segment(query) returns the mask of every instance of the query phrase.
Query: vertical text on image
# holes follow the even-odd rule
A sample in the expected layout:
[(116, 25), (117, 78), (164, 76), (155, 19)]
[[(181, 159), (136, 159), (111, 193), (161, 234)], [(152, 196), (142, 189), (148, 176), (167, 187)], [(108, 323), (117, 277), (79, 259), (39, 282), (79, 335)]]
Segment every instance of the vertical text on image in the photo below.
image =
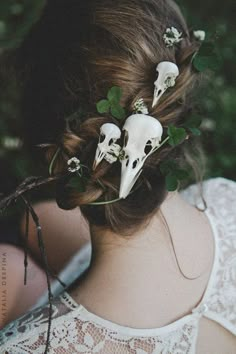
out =
[(0, 299), (0, 323), (4, 323), (5, 322), (4, 319), (6, 318), (7, 314), (7, 256), (5, 252), (4, 252), (0, 254)]

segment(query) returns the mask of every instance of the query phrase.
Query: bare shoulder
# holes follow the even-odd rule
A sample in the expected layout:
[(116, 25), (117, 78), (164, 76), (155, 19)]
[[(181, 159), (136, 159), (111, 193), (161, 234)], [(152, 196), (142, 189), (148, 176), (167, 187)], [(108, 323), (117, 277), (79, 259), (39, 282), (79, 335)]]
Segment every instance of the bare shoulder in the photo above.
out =
[(217, 323), (207, 318), (203, 317), (200, 321), (199, 332), (196, 349), (196, 354), (212, 354), (210, 353), (219, 354), (234, 354), (236, 346), (236, 338), (233, 334)]

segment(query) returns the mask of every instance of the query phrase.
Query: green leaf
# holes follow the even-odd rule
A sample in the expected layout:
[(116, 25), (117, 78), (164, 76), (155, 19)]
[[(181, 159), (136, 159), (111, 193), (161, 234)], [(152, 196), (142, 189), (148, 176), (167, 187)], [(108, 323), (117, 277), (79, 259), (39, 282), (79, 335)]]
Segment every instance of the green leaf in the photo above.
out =
[(166, 177), (165, 181), (166, 187), (168, 191), (175, 191), (178, 187), (178, 180), (174, 174), (173, 176), (170, 172)]
[(208, 67), (208, 57), (201, 57), (200, 55), (196, 55), (196, 56), (193, 61), (194, 68), (198, 71), (201, 72), (205, 71)]
[(113, 86), (108, 92), (108, 93), (107, 97), (110, 103), (119, 103), (121, 99), (122, 95), (122, 90), (121, 88), (117, 86)]
[(97, 111), (101, 114), (110, 112), (109, 111), (110, 105), (110, 102), (108, 100), (104, 99), (100, 101), (99, 101), (96, 106), (97, 107)]
[(197, 70), (200, 72), (202, 72), (208, 69), (215, 71), (219, 69), (219, 64), (218, 60), (216, 56), (202, 56), (198, 54), (194, 57), (193, 64), (196, 70)]
[(175, 177), (179, 180), (183, 180), (189, 177), (189, 173), (185, 170), (181, 169), (176, 169), (174, 172)]
[(201, 56), (214, 56), (215, 50), (215, 43), (210, 40), (209, 41), (205, 40), (206, 41), (202, 42), (201, 46), (197, 54), (197, 55), (199, 54)]
[(201, 131), (197, 128), (189, 128), (189, 129), (194, 136), (200, 136), (201, 135)]
[(163, 162), (160, 165), (160, 170), (163, 175), (166, 175), (173, 171), (177, 169), (178, 167), (177, 163), (173, 160), (167, 160)]
[(111, 113), (114, 118), (121, 120), (125, 118), (126, 114), (125, 109), (118, 104), (111, 107)]
[(179, 144), (183, 141), (184, 141), (187, 135), (186, 130), (183, 128), (177, 128), (173, 126), (169, 126), (168, 129), (168, 134), (170, 138), (168, 141), (168, 142), (171, 146), (175, 146)]

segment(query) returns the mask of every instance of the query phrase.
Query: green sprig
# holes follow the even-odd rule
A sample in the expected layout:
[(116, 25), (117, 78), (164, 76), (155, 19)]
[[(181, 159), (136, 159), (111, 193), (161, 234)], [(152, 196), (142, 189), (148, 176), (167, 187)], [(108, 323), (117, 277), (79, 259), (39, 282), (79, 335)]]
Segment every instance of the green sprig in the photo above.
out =
[(107, 99), (103, 99), (98, 102), (96, 106), (97, 110), (100, 114), (108, 113), (110, 112), (113, 117), (119, 120), (121, 120), (125, 118), (126, 114), (126, 112), (124, 108), (120, 105), (120, 101), (122, 96), (122, 90), (121, 88), (117, 86), (113, 86), (108, 92), (107, 97)]
[(178, 128), (172, 125), (171, 124), (168, 128), (167, 132), (169, 137), (168, 143), (172, 146), (174, 146), (178, 145), (183, 142), (186, 138), (187, 137), (187, 133), (185, 129), (186, 128)]
[(192, 62), (194, 67), (198, 72), (202, 72), (208, 69), (208, 70), (217, 71), (220, 67), (221, 66), (219, 53), (217, 46), (217, 38), (216, 34), (212, 34), (214, 35), (208, 35), (206, 39), (201, 45), (199, 49), (195, 54), (192, 59)]
[(180, 181), (181, 181), (189, 177), (189, 173), (185, 170), (179, 167), (177, 163), (175, 161), (171, 160), (167, 160), (167, 161), (162, 162), (160, 166), (160, 170), (163, 176), (165, 176), (165, 181), (166, 187), (168, 191), (174, 191), (178, 188)]
[(185, 128), (195, 136), (199, 136), (201, 135), (200, 126), (202, 122), (202, 118), (198, 115), (196, 114), (191, 117), (190, 118), (184, 125)]

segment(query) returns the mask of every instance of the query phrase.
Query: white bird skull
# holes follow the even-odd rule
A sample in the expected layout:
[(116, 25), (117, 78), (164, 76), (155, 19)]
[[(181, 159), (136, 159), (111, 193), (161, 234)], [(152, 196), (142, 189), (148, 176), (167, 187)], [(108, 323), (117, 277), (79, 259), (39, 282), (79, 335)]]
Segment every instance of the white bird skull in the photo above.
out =
[(121, 137), (121, 132), (119, 128), (119, 127), (112, 123), (106, 123), (101, 126), (100, 131), (99, 141), (96, 152), (95, 156), (95, 160), (93, 165), (93, 169), (95, 169), (103, 159), (104, 158), (109, 154), (113, 154), (114, 150), (116, 150), (117, 144), (114, 143)]
[(179, 74), (179, 70), (176, 64), (175, 64), (171, 62), (165, 61), (158, 64), (156, 70), (158, 72), (158, 76), (156, 81), (154, 83), (155, 87), (154, 92), (154, 96), (152, 106), (153, 107), (156, 105), (161, 97), (169, 87), (173, 87), (175, 85), (175, 81)]
[(142, 114), (134, 114), (128, 117), (123, 127), (124, 135), (124, 140), (121, 163), (121, 180), (119, 198), (126, 198), (140, 175), (141, 174), (143, 165), (145, 161), (154, 151), (160, 144), (163, 132), (162, 126), (158, 120), (150, 116)]

